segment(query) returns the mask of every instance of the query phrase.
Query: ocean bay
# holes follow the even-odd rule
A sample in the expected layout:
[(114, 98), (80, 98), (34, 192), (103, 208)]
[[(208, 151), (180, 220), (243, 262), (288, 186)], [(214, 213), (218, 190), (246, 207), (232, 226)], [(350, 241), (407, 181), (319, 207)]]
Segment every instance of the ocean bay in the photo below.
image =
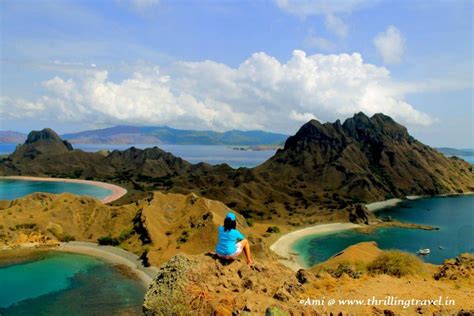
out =
[(348, 230), (308, 236), (297, 241), (293, 246), (293, 250), (300, 254), (302, 261), (307, 267), (322, 262), (351, 245), (366, 241), (375, 241), (381, 249), (398, 249), (414, 253), (423, 248), (431, 248), (431, 253), (427, 256), (423, 257), (426, 262), (437, 264), (441, 264), (444, 259), (452, 258), (463, 252), (474, 252), (474, 195), (453, 197), (439, 197), (427, 198), (410, 201), (405, 201), (394, 207), (383, 209), (377, 212), (377, 216), (382, 217), (390, 216), (394, 219), (404, 222), (410, 222), (438, 227), (440, 229), (431, 231), (426, 230), (389, 227), (379, 228), (369, 234), (355, 230)]
[(120, 270), (104, 261), (85, 255), (56, 252), (46, 252), (34, 260), (12, 265), (0, 266), (0, 278), (2, 285), (0, 289), (0, 313), (8, 315), (49, 314), (93, 314), (98, 312), (110, 314), (124, 312), (135, 314), (139, 313), (145, 289), (141, 282), (122, 274)]

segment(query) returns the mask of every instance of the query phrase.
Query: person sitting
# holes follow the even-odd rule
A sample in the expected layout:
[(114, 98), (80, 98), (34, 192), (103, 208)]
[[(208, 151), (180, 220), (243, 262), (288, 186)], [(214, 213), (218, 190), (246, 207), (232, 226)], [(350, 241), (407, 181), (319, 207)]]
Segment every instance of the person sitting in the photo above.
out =
[(230, 212), (226, 215), (223, 226), (219, 226), (218, 231), (218, 243), (215, 249), (216, 255), (224, 259), (235, 260), (240, 255), (243, 250), (245, 253), (248, 265), (252, 265), (253, 261), (251, 256), (249, 242), (240, 231), (236, 229), (236, 217), (234, 213)]

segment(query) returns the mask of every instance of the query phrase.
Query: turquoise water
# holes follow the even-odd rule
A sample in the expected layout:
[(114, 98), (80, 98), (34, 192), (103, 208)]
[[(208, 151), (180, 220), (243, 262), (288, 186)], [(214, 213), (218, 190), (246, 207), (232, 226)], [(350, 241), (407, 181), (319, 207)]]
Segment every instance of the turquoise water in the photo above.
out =
[(424, 224), (439, 227), (438, 231), (430, 231), (415, 229), (393, 228), (377, 228), (373, 233), (367, 234), (353, 230), (309, 236), (300, 240), (294, 245), (293, 250), (301, 254), (303, 261), (309, 266), (325, 261), (333, 255), (353, 244), (365, 241), (376, 241), (379, 247), (383, 249), (399, 249), (410, 252), (415, 253), (421, 248), (431, 248), (431, 254), (422, 258), (427, 262), (438, 264), (442, 263), (444, 259), (454, 257), (463, 252), (474, 252), (474, 196), (463, 196), (459, 197), (437, 197), (404, 202), (395, 207), (378, 211), (377, 215), (382, 217), (388, 215), (403, 222), (410, 222)]
[(45, 254), (38, 260), (8, 266), (0, 267), (0, 315), (108, 315), (123, 313), (140, 314), (145, 289), (138, 281), (125, 277), (114, 267), (98, 259), (88, 256), (76, 254), (51, 252)]
[(0, 200), (12, 200), (35, 192), (60, 193), (67, 192), (79, 195), (83, 195), (92, 196), (101, 199), (111, 194), (111, 190), (106, 189), (93, 185), (78, 183), (52, 182), (44, 181), (30, 181), (22, 180), (0, 179)]

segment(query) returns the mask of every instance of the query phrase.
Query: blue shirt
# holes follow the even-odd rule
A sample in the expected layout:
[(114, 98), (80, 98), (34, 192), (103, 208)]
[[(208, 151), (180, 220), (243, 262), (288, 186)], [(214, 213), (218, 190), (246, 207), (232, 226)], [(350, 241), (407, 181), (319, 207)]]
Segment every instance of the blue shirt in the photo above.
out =
[(230, 255), (236, 252), (237, 249), (236, 244), (239, 240), (245, 239), (244, 235), (236, 229), (232, 229), (229, 231), (224, 231), (224, 226), (219, 226), (218, 231), (218, 243), (215, 249), (216, 253), (223, 255)]

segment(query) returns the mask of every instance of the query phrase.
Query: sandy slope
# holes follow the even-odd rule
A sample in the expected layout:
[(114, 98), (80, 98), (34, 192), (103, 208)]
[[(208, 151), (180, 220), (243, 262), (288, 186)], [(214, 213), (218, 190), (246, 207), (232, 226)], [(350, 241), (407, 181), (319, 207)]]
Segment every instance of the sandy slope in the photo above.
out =
[(106, 197), (101, 200), (104, 203), (109, 203), (118, 199), (127, 193), (127, 190), (119, 186), (112, 184), (103, 182), (77, 179), (57, 178), (29, 177), (31, 176), (7, 176), (3, 177), (0, 177), (0, 179), (27, 180), (25, 181), (37, 181), (58, 182), (79, 183), (97, 186), (112, 191), (112, 193)]

